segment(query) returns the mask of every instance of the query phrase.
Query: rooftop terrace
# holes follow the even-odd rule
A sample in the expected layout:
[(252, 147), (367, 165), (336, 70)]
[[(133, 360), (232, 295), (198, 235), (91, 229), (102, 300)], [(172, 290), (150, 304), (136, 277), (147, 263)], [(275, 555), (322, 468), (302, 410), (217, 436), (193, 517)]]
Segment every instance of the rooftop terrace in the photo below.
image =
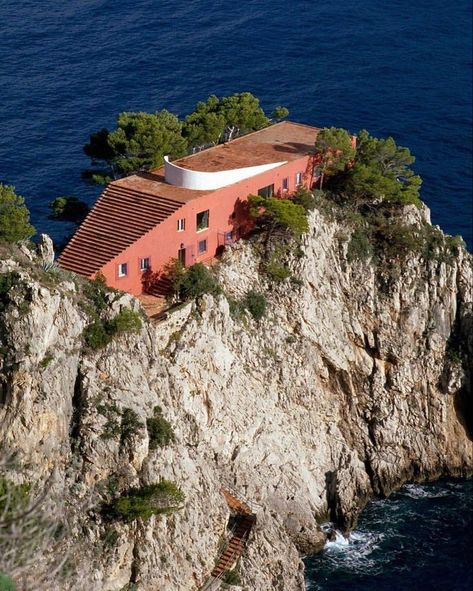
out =
[[(278, 162), (295, 160), (302, 157), (313, 150), (314, 143), (318, 132), (317, 128), (302, 124), (284, 121), (237, 138), (225, 144), (221, 144), (174, 161), (173, 163), (190, 170), (206, 172), (215, 172)], [(211, 192), (213, 190), (195, 190), (171, 185), (165, 181), (164, 170), (163, 166), (150, 172), (143, 172), (112, 182), (115, 186), (184, 203)]]

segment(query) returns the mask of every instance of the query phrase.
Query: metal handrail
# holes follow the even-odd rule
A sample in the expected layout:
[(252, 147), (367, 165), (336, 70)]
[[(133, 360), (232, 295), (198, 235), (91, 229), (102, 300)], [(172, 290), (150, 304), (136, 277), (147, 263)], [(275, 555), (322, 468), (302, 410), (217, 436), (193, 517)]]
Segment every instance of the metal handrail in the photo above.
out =
[[(243, 504), (247, 506), (251, 511), (253, 516), (256, 518), (256, 512), (255, 507), (263, 507), (261, 504), (247, 500), (247, 498), (228, 483), (224, 482), (221, 487), (228, 492)], [(203, 587), (201, 587), (200, 591), (207, 591), (213, 583), (220, 581), (222, 583), (223, 576), (231, 569), (225, 568), (218, 576), (212, 576), (205, 582)], [(228, 548), (231, 540), (234, 535), (235, 530), (238, 524), (236, 522), (231, 529), (225, 546), (219, 554), (217, 558), (215, 566), (217, 566), (221, 558)], [(235, 548), (230, 554), (230, 558), (237, 556), (238, 560), (241, 556), (244, 548)], [(248, 530), (240, 540), (245, 544), (249, 537), (250, 530)]]
[(236, 499), (247, 505), (254, 514), (256, 513), (256, 507), (261, 508), (264, 506), (254, 501), (251, 501), (246, 497), (238, 491), (231, 485), (224, 482), (221, 487), (226, 490), (232, 494)]
[[(219, 580), (222, 580), (223, 576), (231, 569), (224, 569), (220, 574), (216, 576), (212, 576), (212, 574), (210, 577), (201, 589), (201, 591), (206, 591), (206, 589), (208, 589), (211, 584)], [(231, 554), (230, 556), (232, 557), (237, 554), (237, 550), (235, 549)], [(219, 555), (219, 559), (220, 559), (224, 552), (224, 551)], [(218, 560), (217, 563), (218, 565)]]

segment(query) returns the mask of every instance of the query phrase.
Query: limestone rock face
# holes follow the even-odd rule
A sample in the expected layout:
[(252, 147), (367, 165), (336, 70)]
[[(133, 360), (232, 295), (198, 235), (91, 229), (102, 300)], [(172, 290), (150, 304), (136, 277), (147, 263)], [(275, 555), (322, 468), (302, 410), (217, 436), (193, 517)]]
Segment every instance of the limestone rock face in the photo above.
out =
[(43, 263), (48, 264), (53, 264), (55, 256), (53, 241), (51, 239), (47, 234), (41, 234), (40, 237), (37, 248), (38, 253)]
[[(319, 524), (330, 520), (346, 531), (353, 527), (360, 510), (373, 495), (387, 495), (406, 481), (469, 474), (473, 471), (473, 408), (471, 393), (473, 348), (472, 311), (473, 275), (470, 255), (460, 248), (449, 264), (410, 257), (398, 275), (383, 283), (370, 263), (348, 263), (338, 224), (328, 222), (315, 210), (303, 246), (303, 255), (290, 263), (296, 280), (269, 285), (251, 243), (240, 242), (224, 255), (219, 272), (225, 292), (236, 299), (252, 289), (265, 293), (269, 311), (258, 323), (248, 314), (233, 318), (226, 298), (206, 296), (181, 308), (160, 323), (144, 324), (140, 334), (122, 335), (98, 353), (83, 349), (80, 335), (89, 321), (74, 283), (66, 279), (52, 287), (20, 268), (21, 286), (13, 290), (3, 321), (8, 349), (1, 366), (0, 433), (2, 444), (19, 454), (25, 465), (17, 479), (42, 481), (55, 470), (53, 492), (66, 499), (74, 526), (68, 539), (84, 589), (115, 591), (134, 581), (140, 590), (187, 591), (199, 589), (212, 570), (230, 515), (219, 488), (226, 483), (251, 501), (258, 517), (240, 567), (243, 589), (297, 591), (304, 589), (302, 555), (321, 549), (325, 539)], [(114, 491), (158, 481), (162, 477), (176, 482), (187, 496), (182, 510), (133, 523), (108, 522), (99, 509)], [(151, 450), (146, 423), (157, 405), (174, 428), (175, 443)], [(110, 316), (138, 303), (126, 296), (110, 301)], [(460, 356), (448, 354), (453, 340), (459, 345)], [(5, 262), (1, 271), (17, 269), (12, 262)], [(133, 417), (133, 429), (126, 427), (124, 416)], [(73, 511), (86, 503), (88, 511)]]

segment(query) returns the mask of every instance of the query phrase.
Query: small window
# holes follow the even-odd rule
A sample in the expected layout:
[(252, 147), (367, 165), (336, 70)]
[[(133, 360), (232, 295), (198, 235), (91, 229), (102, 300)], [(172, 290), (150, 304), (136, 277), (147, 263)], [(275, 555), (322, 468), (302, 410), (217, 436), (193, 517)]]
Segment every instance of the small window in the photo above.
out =
[(289, 187), (289, 178), (287, 177), (282, 179), (282, 187), (283, 191), (288, 191)]
[(177, 231), (184, 231), (185, 229), (185, 218), (183, 218), (177, 220)]
[(122, 263), (118, 265), (118, 277), (123, 277), (127, 276), (127, 270), (128, 266), (127, 263)]
[(274, 184), (272, 184), (258, 190), (258, 195), (264, 197), (272, 197), (274, 193)]
[(196, 219), (197, 232), (205, 229), (209, 227), (209, 210), (207, 210), (197, 214)]
[(295, 182), (296, 186), (301, 185), (302, 183), (302, 172), (297, 172), (295, 176)]
[(207, 240), (202, 240), (198, 242), (198, 250), (199, 254), (205, 253), (207, 250)]
[(227, 244), (231, 244), (233, 241), (233, 232), (231, 231), (229, 231), (225, 233), (225, 243)]
[(147, 270), (150, 269), (150, 258), (148, 257), (146, 258), (141, 258), (140, 261), (140, 269), (142, 272)]

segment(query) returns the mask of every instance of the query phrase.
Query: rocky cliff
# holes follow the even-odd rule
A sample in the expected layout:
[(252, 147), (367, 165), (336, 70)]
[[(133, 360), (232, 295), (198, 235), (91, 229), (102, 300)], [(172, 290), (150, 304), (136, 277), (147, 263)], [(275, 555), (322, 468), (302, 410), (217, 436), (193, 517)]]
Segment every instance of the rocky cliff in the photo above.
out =
[[(317, 209), (310, 216), (310, 229), (297, 256), (290, 258), (292, 278), (273, 284), (259, 271), (258, 238), (238, 243), (225, 253), (217, 271), (226, 294), (236, 298), (255, 288), (268, 299), (268, 314), (258, 322), (247, 313), (232, 315), (226, 296), (206, 296), (180, 307), (159, 322), (145, 322), (140, 334), (122, 334), (100, 351), (84, 350), (81, 334), (91, 319), (81, 302), (81, 282), (19, 253), (2, 261), (0, 271), (16, 278), (3, 302), (0, 424), (3, 449), (16, 453), (16, 467), (9, 476), (19, 482), (47, 483), (52, 506), (72, 524), (61, 545), (72, 552), (74, 568), (69, 582), (56, 587), (117, 591), (132, 583), (140, 590), (196, 591), (210, 574), (230, 515), (220, 491), (222, 483), (230, 484), (256, 505), (257, 520), (240, 567), (243, 589), (293, 591), (304, 589), (302, 555), (319, 549), (325, 540), (319, 524), (330, 520), (349, 531), (362, 507), (373, 495), (386, 495), (406, 481), (472, 474), (473, 466), (471, 381), (473, 352), (472, 309), (473, 276), (470, 256), (461, 247), (447, 260), (411, 255), (385, 282), (372, 262), (347, 262), (346, 227), (335, 221), (327, 221)], [(162, 478), (176, 482), (187, 496), (182, 510), (130, 523), (106, 520), (99, 508), (119, 491)], [(151, 450), (146, 422), (157, 405), (174, 429), (175, 442)], [(123, 308), (138, 309), (139, 304), (127, 295), (110, 294), (109, 316)], [(34, 589), (34, 572), (26, 575), (26, 588)], [(133, 424), (126, 426), (127, 409), (132, 410)]]

